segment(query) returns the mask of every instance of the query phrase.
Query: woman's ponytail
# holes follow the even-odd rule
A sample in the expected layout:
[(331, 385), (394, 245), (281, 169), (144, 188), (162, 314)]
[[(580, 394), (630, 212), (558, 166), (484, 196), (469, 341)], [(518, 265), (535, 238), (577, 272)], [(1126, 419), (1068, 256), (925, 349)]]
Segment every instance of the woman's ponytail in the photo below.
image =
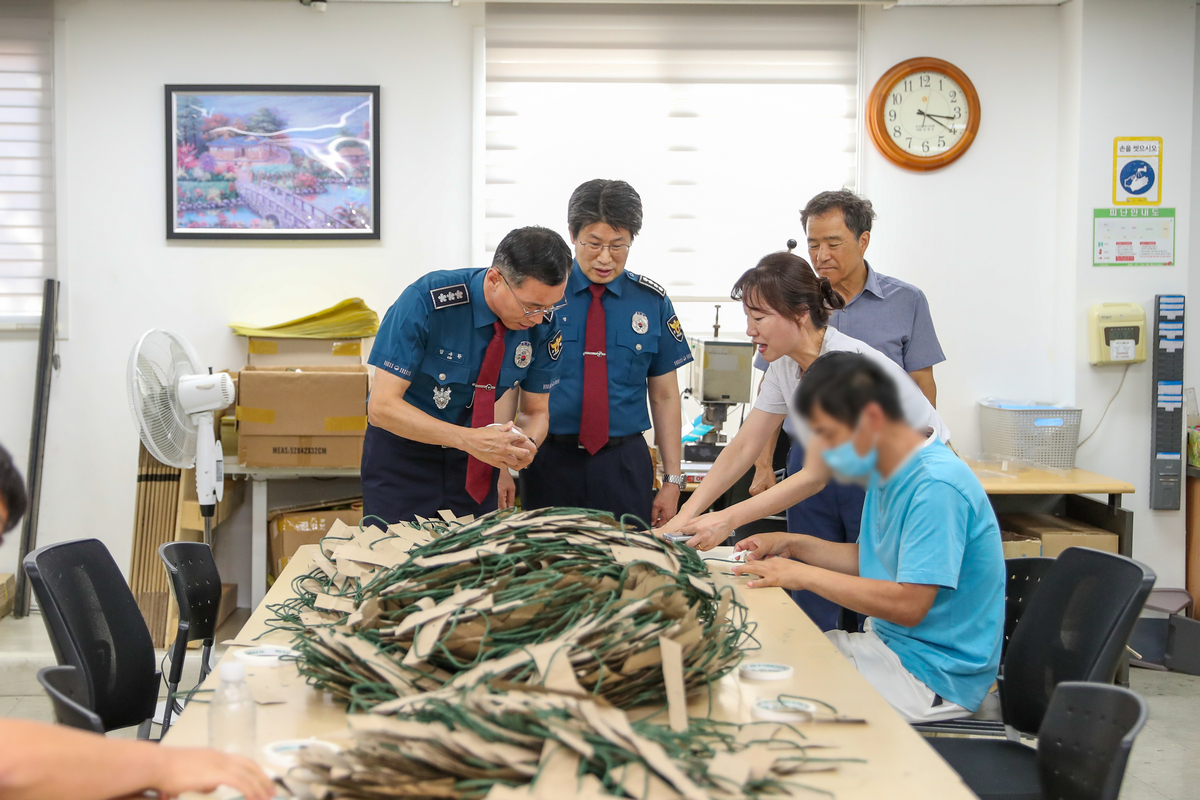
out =
[(821, 293), (825, 303), (831, 310), (839, 310), (845, 307), (845, 300), (833, 287), (832, 283), (828, 278), (822, 277), (819, 284)]

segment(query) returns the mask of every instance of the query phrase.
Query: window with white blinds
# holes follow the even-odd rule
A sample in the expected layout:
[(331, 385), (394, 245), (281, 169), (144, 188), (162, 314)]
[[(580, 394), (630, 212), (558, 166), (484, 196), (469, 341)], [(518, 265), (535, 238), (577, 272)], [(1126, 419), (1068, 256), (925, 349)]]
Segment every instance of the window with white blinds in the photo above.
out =
[(0, 6), (0, 329), (38, 325), (41, 316), (43, 279), (55, 277), (55, 234), (52, 120), (53, 21), (5, 18)]
[(666, 285), (674, 298), (726, 297), (735, 278), (767, 253), (785, 248), (788, 238), (803, 240), (798, 211), (811, 196), (822, 190), (856, 187), (858, 9), (844, 6), (574, 5), (488, 3), (486, 30), (486, 134), (481, 212), (485, 264), (502, 236), (514, 227), (538, 223), (567, 234), (565, 211), (571, 191), (585, 180), (598, 177), (627, 179), (644, 198), (644, 227), (631, 252), (630, 267)]

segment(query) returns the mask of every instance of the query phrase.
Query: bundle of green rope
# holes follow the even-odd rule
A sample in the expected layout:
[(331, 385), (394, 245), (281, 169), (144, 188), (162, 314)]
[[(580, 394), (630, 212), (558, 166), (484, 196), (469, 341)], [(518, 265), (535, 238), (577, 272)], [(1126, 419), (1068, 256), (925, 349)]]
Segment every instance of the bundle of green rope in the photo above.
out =
[(309, 682), (346, 700), (354, 712), (446, 686), (459, 689), (498, 679), (517, 683), (537, 674), (539, 657), (565, 650), (580, 687), (620, 708), (663, 703), (666, 697), (660, 637), (682, 647), (685, 691), (697, 692), (735, 668), (752, 637), (746, 610), (730, 586), (718, 587), (695, 551), (625, 527), (601, 512), (556, 508), (527, 512), (498, 511), (464, 525), (441, 525), (432, 541), (421, 539), (419, 524), (392, 526), (387, 533), (357, 534), (354, 542), (325, 546), (322, 566), (296, 581), (297, 598), (275, 608), (278, 626), (295, 630), (300, 670)]
[(859, 759), (814, 757), (800, 733), (777, 723), (728, 724), (695, 719), (685, 732), (647, 721), (630, 722), (625, 714), (594, 695), (532, 686), (495, 683), (459, 693), (443, 690), (410, 698), (390, 716), (371, 714), (352, 716), (353, 745), (338, 752), (323, 747), (307, 749), (284, 781), (299, 796), (310, 794), (324, 800), (357, 800), (459, 798), (466, 800), (540, 800), (623, 798), (709, 800), (794, 796), (796, 789), (832, 795), (799, 781), (800, 774), (836, 769), (837, 763)]

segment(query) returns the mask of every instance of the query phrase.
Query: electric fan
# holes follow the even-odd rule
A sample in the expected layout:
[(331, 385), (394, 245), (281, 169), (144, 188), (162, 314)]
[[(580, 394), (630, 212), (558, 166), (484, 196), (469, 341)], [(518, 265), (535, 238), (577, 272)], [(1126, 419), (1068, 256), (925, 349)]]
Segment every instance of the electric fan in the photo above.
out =
[(153, 329), (144, 333), (130, 354), (127, 373), (128, 401), (142, 442), (152, 455), (162, 463), (181, 469), (195, 467), (197, 492), (205, 527), (205, 542), (211, 546), (213, 514), (223, 492), (223, 454), (215, 446), (214, 415), (235, 400), (234, 382), (227, 373), (214, 373), (203, 367), (196, 352), (186, 340), (174, 333)]

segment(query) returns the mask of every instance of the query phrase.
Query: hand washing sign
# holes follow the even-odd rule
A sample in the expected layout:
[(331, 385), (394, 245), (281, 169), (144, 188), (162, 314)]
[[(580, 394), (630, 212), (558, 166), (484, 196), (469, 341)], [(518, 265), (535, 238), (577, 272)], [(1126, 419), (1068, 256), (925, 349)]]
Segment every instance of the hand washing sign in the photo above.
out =
[(1116, 137), (1114, 141), (1113, 186), (1113, 205), (1158, 206), (1161, 202), (1162, 160), (1162, 137)]

